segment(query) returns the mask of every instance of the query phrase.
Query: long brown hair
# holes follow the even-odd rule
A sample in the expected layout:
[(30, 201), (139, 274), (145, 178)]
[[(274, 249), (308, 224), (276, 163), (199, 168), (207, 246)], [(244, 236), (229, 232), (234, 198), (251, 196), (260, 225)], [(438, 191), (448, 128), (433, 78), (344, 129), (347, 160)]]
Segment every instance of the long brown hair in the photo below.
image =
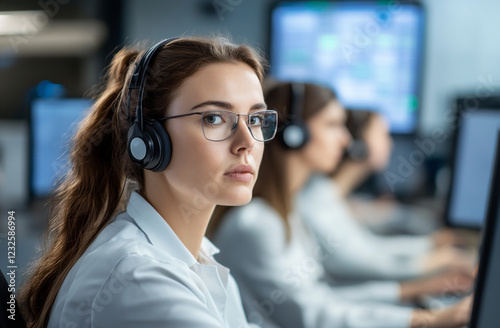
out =
[[(346, 114), (346, 127), (352, 138), (351, 147), (355, 146), (354, 150), (356, 154), (354, 155), (350, 152), (345, 152), (343, 157), (334, 170), (328, 174), (330, 177), (334, 178), (342, 169), (345, 165), (349, 165), (354, 162), (364, 161), (368, 151), (366, 144), (365, 135), (370, 125), (379, 114), (373, 110), (365, 109), (345, 108)], [(362, 156), (357, 155), (361, 150)]]
[(370, 110), (360, 109), (346, 108), (346, 127), (351, 135), (353, 139), (364, 139), (364, 134), (373, 119), (377, 117), (377, 112)]
[[(144, 52), (134, 48), (125, 47), (115, 55), (106, 73), (102, 90), (98, 96), (90, 113), (80, 125), (72, 145), (71, 158), (71, 170), (55, 193), (51, 209), (49, 224), (46, 234), (46, 251), (30, 270), (30, 279), (22, 292), (21, 299), (22, 308), (26, 315), (29, 327), (47, 327), (50, 313), (58, 292), (65, 278), (75, 263), (119, 210), (126, 196), (122, 197), (122, 192), (128, 182), (133, 181), (141, 190), (144, 184), (143, 171), (131, 162), (126, 151), (127, 132), (131, 124), (126, 118), (127, 110), (128, 84), (136, 62)], [(213, 63), (230, 62), (243, 62), (252, 67), (262, 84), (263, 74), (263, 66), (262, 57), (250, 47), (234, 45), (224, 38), (220, 37), (214, 39), (196, 38), (186, 38), (178, 39), (166, 45), (158, 51), (150, 66), (144, 97), (144, 115), (151, 118), (163, 117), (177, 90), (184, 80), (206, 65)], [(135, 108), (137, 94), (132, 93), (130, 108)]]
[[(253, 197), (260, 197), (266, 200), (268, 204), (272, 207), (279, 213), (285, 224), (287, 238), (289, 236), (289, 232), (288, 216), (292, 209), (292, 195), (289, 194), (289, 182), (286, 175), (286, 153), (292, 151), (285, 148), (278, 137), (266, 143), (257, 181), (253, 190)], [(292, 95), (292, 83), (288, 82), (277, 82), (267, 81), (264, 91), (264, 97), (268, 108), (276, 110), (279, 116), (278, 125), (278, 133), (283, 131), (285, 124), (294, 118), (289, 113), (291, 107)], [(325, 86), (314, 84), (304, 83), (304, 89), (303, 102), (304, 106), (301, 110), (301, 121), (305, 123), (312, 117), (318, 113), (326, 107), (328, 103), (337, 99), (335, 92), (331, 89)], [(209, 232), (211, 235), (215, 234), (217, 229), (226, 213), (230, 208), (221, 206), (217, 206), (210, 222)]]

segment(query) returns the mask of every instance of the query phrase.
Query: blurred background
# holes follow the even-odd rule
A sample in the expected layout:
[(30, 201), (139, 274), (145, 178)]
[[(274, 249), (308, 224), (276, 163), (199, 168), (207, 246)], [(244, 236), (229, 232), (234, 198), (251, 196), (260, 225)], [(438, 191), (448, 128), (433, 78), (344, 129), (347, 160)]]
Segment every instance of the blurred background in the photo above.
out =
[[(21, 266), (29, 260), (46, 223), (48, 208), (46, 203), (55, 178), (65, 167), (65, 138), (71, 135), (75, 123), (92, 103), (87, 99), (88, 92), (99, 80), (113, 53), (122, 46), (145, 41), (147, 45), (165, 38), (186, 35), (230, 35), (236, 43), (247, 43), (260, 49), (271, 62), (271, 72), (276, 78), (317, 81), (331, 84), (338, 92), (346, 106), (371, 107), (388, 115), (394, 140), (394, 150), (387, 170), (373, 176), (360, 189), (365, 197), (391, 197), (405, 204), (419, 204), (439, 220), (444, 215), (451, 177), (458, 112), (460, 106), (478, 108), (479, 101), (492, 100), (490, 107), (499, 107), (495, 100), (500, 91), (500, 2), (493, 0), (434, 0), (408, 1), (405, 8), (402, 1), (371, 1), (377, 6), (375, 11), (351, 1), (304, 1), (299, 5), (271, 0), (108, 0), (3, 0), (0, 4), (0, 210), (0, 241), (5, 245), (7, 210), (16, 210), (19, 262)], [(370, 89), (370, 73), (378, 67), (387, 89), (382, 91)], [(400, 110), (384, 109), (389, 96), (396, 96)], [(333, 70), (332, 76), (311, 75), (315, 66), (319, 72)], [(351, 75), (362, 78), (362, 85), (349, 85)], [(372, 54), (378, 55), (377, 67), (372, 67)], [(336, 67), (345, 79), (334, 79)], [(359, 59), (361, 64), (353, 68), (349, 65)], [(325, 13), (330, 14), (339, 19), (325, 19)], [(392, 55), (404, 60), (394, 64)], [(395, 38), (401, 35), (406, 39), (394, 43)], [(387, 46), (389, 50), (380, 51), (379, 47)], [(370, 106), (371, 98), (379, 102)], [(361, 94), (364, 100), (356, 103)]]

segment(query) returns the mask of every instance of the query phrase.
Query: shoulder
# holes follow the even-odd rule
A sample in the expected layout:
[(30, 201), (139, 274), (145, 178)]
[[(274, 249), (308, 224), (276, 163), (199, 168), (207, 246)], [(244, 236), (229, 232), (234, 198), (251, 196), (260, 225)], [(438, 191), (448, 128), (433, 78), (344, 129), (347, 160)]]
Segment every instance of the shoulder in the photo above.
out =
[(309, 180), (304, 187), (302, 191), (309, 192), (317, 192), (319, 191), (331, 193), (338, 191), (334, 181), (329, 177), (323, 174), (314, 174)]
[[(189, 299), (193, 302), (201, 302), (205, 297), (202, 292), (203, 284), (184, 262), (168, 254), (169, 250), (163, 250), (151, 244), (147, 237), (137, 225), (125, 214), (120, 214), (105, 228), (69, 272), (60, 289), (52, 310), (51, 321), (58, 323), (63, 322), (67, 319), (82, 321), (96, 320), (104, 322), (111, 318), (124, 316), (123, 309), (135, 309), (128, 314), (137, 317), (151, 313), (148, 309), (152, 302), (156, 301), (163, 306), (172, 300), (181, 299)], [(129, 316), (130, 322), (134, 322), (133, 318)]]
[(129, 255), (141, 255), (148, 256), (152, 258), (169, 258), (168, 250), (163, 251), (153, 246), (146, 235), (126, 212), (119, 214), (102, 230), (94, 241), (86, 251), (82, 257), (82, 259), (90, 258), (93, 261), (98, 259), (103, 260), (109, 263), (115, 263), (120, 259)]
[(278, 212), (265, 200), (261, 198), (254, 198), (246, 205), (233, 208), (227, 212), (222, 220), (221, 225), (221, 230), (228, 229), (234, 231), (243, 230), (241, 231), (258, 230), (271, 226), (274, 227), (281, 225), (283, 220)]
[[(146, 269), (159, 272), (166, 270), (178, 271), (181, 269), (185, 271), (189, 270), (186, 264), (180, 260), (169, 254), (169, 250), (156, 247), (151, 243), (145, 233), (124, 213), (118, 215), (99, 235), (78, 261), (72, 269), (74, 277), (80, 282), (93, 281), (96, 285), (101, 283), (114, 274), (120, 274), (123, 272), (133, 272), (135, 267), (142, 267)], [(86, 283), (80, 284), (73, 285), (85, 288)]]
[(196, 277), (186, 264), (180, 261), (176, 261), (171, 258), (164, 258), (154, 257), (149, 254), (129, 253), (119, 259), (116, 263), (103, 283), (101, 290), (118, 282), (124, 286), (130, 288), (134, 286), (140, 289), (148, 295), (154, 294), (157, 289), (162, 286), (182, 286), (201, 297), (200, 291)]
[(334, 202), (340, 198), (339, 194), (338, 189), (335, 183), (332, 179), (325, 175), (320, 174), (316, 174), (310, 178), (310, 179), (298, 195), (297, 201), (300, 205), (320, 203), (330, 203)]
[(216, 246), (220, 248), (223, 253), (227, 253), (225, 249), (231, 249), (237, 247), (240, 249), (251, 249), (257, 247), (275, 247), (269, 244), (280, 244), (285, 243), (286, 238), (284, 221), (280, 215), (268, 202), (261, 198), (254, 198), (247, 205), (233, 208), (226, 213), (212, 239)]
[(209, 311), (209, 295), (206, 291), (207, 287), (201, 279), (186, 266), (181, 266), (174, 262), (137, 254), (128, 254), (117, 262), (115, 266), (96, 294), (92, 299), (90, 310), (93, 314), (92, 321), (96, 326), (111, 327), (115, 326), (128, 327), (146, 326), (151, 327), (159, 327), (175, 325), (181, 322), (187, 325), (198, 326), (204, 324), (208, 327), (220, 326), (215, 315)]

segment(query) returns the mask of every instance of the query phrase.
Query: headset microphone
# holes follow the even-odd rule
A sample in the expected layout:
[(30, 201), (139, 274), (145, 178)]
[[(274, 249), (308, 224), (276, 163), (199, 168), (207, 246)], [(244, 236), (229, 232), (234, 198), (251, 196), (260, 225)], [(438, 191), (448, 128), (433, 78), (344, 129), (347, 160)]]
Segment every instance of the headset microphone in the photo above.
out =
[(353, 139), (351, 143), (347, 148), (345, 152), (347, 157), (350, 159), (354, 161), (361, 161), (365, 160), (368, 156), (368, 149), (366, 144), (363, 140), (357, 139)]

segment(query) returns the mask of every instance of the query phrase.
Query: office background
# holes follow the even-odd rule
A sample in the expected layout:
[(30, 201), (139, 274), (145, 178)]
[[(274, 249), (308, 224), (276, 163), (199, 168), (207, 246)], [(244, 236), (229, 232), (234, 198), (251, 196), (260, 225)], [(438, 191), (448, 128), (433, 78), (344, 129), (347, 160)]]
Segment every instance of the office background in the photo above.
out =
[[(20, 214), (19, 234), (26, 227), (32, 241), (23, 243), (28, 252), (33, 246), (46, 217), (46, 207), (31, 203), (28, 190), (29, 169), (28, 160), (28, 125), (30, 102), (40, 82), (47, 80), (65, 86), (65, 97), (81, 97), (98, 82), (103, 69), (110, 60), (109, 54), (119, 46), (145, 40), (151, 43), (167, 37), (183, 35), (201, 35), (230, 34), (235, 42), (246, 42), (267, 52), (269, 35), (269, 11), (274, 0), (145, 0), (112, 0), (108, 1), (84, 0), (6, 0), (0, 3), (0, 11), (36, 10), (41, 12), (37, 20), (22, 21), (23, 35), (0, 35), (0, 206), (3, 214), (8, 209), (17, 209)], [(388, 171), (397, 172), (400, 157), (407, 158), (417, 147), (414, 140), (425, 140), (440, 131), (445, 136), (442, 143), (435, 143), (436, 148), (427, 155), (430, 165), (419, 165), (411, 175), (391, 189), (382, 174), (374, 185), (386, 192), (410, 197), (417, 196), (442, 196), (444, 192), (437, 184), (429, 189), (425, 184), (440, 177), (432, 163), (434, 158), (438, 167), (446, 166), (454, 128), (449, 117), (454, 113), (453, 100), (460, 95), (471, 95), (471, 99), (490, 96), (500, 93), (500, 22), (498, 18), (500, 2), (492, 0), (422, 0), (427, 16), (421, 108), (417, 135), (396, 138), (395, 150)], [(32, 220), (41, 224), (31, 231)], [(0, 18), (0, 30), (5, 24), (5, 19)], [(6, 228), (3, 223), (0, 232), (4, 233)]]

